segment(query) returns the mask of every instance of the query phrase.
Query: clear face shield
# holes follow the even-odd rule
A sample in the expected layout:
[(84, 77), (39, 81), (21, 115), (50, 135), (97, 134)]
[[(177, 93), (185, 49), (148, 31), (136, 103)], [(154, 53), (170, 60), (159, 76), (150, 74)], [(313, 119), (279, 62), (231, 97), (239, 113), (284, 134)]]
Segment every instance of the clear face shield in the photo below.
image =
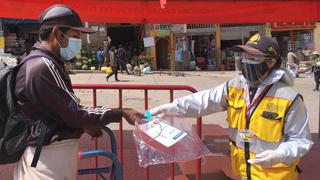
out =
[(237, 70), (242, 72), (243, 76), (250, 82), (254, 84), (256, 84), (260, 83), (262, 78), (266, 76), (269, 69), (267, 63), (267, 62), (271, 61), (271, 58), (266, 57), (262, 56), (257, 56), (251, 55), (247, 53), (236, 53), (235, 56), (235, 62), (236, 68)]

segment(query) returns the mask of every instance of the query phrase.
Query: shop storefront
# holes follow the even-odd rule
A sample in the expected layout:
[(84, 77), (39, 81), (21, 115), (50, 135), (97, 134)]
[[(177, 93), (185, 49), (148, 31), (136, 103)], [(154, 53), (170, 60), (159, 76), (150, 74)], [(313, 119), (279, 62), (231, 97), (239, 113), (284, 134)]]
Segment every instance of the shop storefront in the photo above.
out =
[(226, 25), (221, 25), (221, 32), (220, 36), (221, 40), (221, 63), (220, 70), (235, 70), (235, 66), (233, 52), (231, 51), (231, 47), (235, 45), (244, 44), (246, 43), (251, 36), (257, 33), (265, 34), (265, 24), (224, 24)]
[(187, 27), (188, 35), (190, 43), (189, 42), (190, 46), (191, 57), (190, 61), (195, 61), (195, 65), (197, 66), (197, 69), (210, 70), (217, 70), (216, 53), (216, 48), (215, 29), (215, 25), (213, 24), (188, 24)]
[(109, 48), (113, 47), (118, 48), (120, 44), (126, 51), (128, 63), (135, 64), (137, 63), (137, 56), (143, 52), (143, 46), (141, 40), (141, 34), (144, 33), (144, 26), (137, 24), (117, 24), (95, 23), (85, 23), (85, 27), (86, 26), (97, 31), (98, 32), (92, 34), (83, 36), (82, 41), (83, 39), (83, 47), (81, 51), (81, 54), (77, 56), (76, 60), (76, 64), (75, 68), (81, 70), (95, 70), (100, 67), (102, 63), (97, 61), (97, 51), (103, 49), (103, 41), (110, 40), (109, 44)]
[(39, 27), (38, 21), (34, 20), (1, 18), (0, 23), (0, 60), (12, 65), (17, 64), (23, 54), (27, 54), (30, 52), (33, 45), (38, 39), (38, 35)]
[(316, 26), (315, 22), (302, 22), (300, 23), (294, 22), (290, 23), (273, 23), (271, 24), (272, 36), (276, 38), (279, 43), (281, 50), (281, 56), (285, 58), (286, 57), (288, 52), (293, 49), (297, 50), (300, 49), (307, 49), (312, 52), (315, 48), (314, 41), (314, 33), (313, 33)]
[(154, 50), (155, 48), (154, 54), (150, 55), (154, 57), (154, 61), (152, 64), (153, 68), (154, 68), (158, 70), (167, 69), (171, 69), (174, 65), (172, 59), (172, 53), (171, 49), (172, 45), (171, 26), (172, 25), (166, 24), (154, 24), (150, 26), (154, 36), (155, 40), (155, 45)]
[(3, 18), (5, 19), (1, 19), (5, 44), (4, 52), (10, 54), (19, 56), (25, 53), (29, 53), (30, 52), (33, 45), (38, 39), (38, 35), (39, 27), (38, 21), (34, 20), (9, 19)]
[[(233, 54), (231, 50), (231, 47), (238, 44), (243, 44), (253, 35), (257, 33), (265, 34), (265, 24), (245, 24), (241, 25), (237, 24), (228, 24), (219, 26), (220, 31), (217, 38), (216, 25), (214, 24), (186, 24), (164, 25), (158, 25), (154, 25), (153, 33), (155, 38), (155, 50), (153, 54), (155, 57), (154, 63), (157, 65), (152, 68), (159, 70), (159, 69), (184, 70), (235, 70)], [(220, 42), (219, 46), (217, 46), (217, 42)]]

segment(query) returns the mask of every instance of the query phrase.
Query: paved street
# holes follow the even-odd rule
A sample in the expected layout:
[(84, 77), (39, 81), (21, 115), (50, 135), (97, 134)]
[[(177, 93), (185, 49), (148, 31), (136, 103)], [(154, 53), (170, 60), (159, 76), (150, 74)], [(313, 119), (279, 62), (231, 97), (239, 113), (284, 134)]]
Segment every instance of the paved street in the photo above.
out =
[[(215, 87), (216, 86), (237, 75), (237, 72), (202, 72), (195, 71), (191, 72), (185, 72), (185, 77), (177, 76), (171, 76), (166, 73), (159, 74), (159, 73), (145, 75), (140, 77), (123, 75), (119, 75), (120, 82), (115, 82), (112, 78), (106, 83), (104, 74), (83, 74), (71, 75), (73, 83), (92, 83), (103, 84), (107, 83), (126, 84), (167, 84), (172, 85), (179, 84), (192, 86), (198, 90), (198, 91)], [(304, 180), (314, 180), (318, 179), (318, 172), (320, 159), (319, 157), (320, 145), (317, 132), (318, 132), (319, 110), (319, 92), (313, 91), (315, 84), (312, 77), (307, 77), (306, 75), (302, 75), (296, 79), (294, 88), (303, 95), (305, 103), (309, 113), (310, 127), (315, 145), (311, 150), (302, 160), (299, 166), (302, 170), (302, 173), (299, 179)], [(125, 166), (124, 171), (125, 179), (145, 179), (145, 169), (137, 167), (135, 153), (135, 148), (132, 142), (132, 136), (130, 131), (124, 131), (128, 133), (125, 137), (125, 142), (124, 146), (125, 150)], [(124, 107), (131, 107), (141, 111), (144, 111), (143, 91), (124, 91), (123, 104)], [(109, 90), (108, 92), (100, 90), (98, 93), (98, 105), (107, 105), (111, 107), (118, 107), (117, 90)], [(161, 104), (169, 102), (169, 92), (151, 91), (148, 98), (150, 108), (154, 107)], [(209, 124), (216, 123), (224, 127), (228, 127), (225, 120), (227, 113), (223, 112), (203, 117), (203, 124)], [(151, 175), (153, 180), (163, 180), (170, 175), (168, 165), (164, 166), (152, 166)], [(76, 92), (86, 105), (92, 104), (91, 99), (92, 95), (89, 90), (76, 90)], [(178, 91), (174, 93), (175, 97), (179, 97), (191, 93), (186, 91)], [(108, 126), (115, 130), (119, 129), (117, 124), (111, 124)], [(131, 130), (133, 127), (125, 123), (124, 128), (126, 130)], [(195, 119), (191, 119), (188, 121), (190, 125), (195, 123)], [(182, 174), (176, 166), (175, 174)], [(157, 174), (162, 176), (154, 176)]]
[[(119, 74), (119, 78), (122, 82), (115, 82), (112, 76), (107, 83), (105, 78), (106, 74), (96, 73), (79, 73), (71, 76), (73, 83), (96, 84), (103, 84), (108, 83), (117, 84), (167, 84), (172, 85), (177, 84), (188, 85), (200, 90), (212, 88), (235, 76), (236, 72), (202, 72), (195, 71), (191, 72), (186, 72), (184, 77), (169, 76), (168, 73), (157, 73), (146, 75), (140, 77), (123, 75)], [(310, 126), (315, 144), (311, 151), (302, 160), (300, 164), (303, 172), (299, 179), (306, 180), (314, 180), (318, 179), (318, 172), (320, 159), (319, 154), (320, 148), (319, 141), (317, 137), (318, 125), (319, 101), (319, 92), (311, 91), (314, 87), (314, 80), (309, 77), (303, 76), (296, 79), (295, 89), (303, 95), (310, 117)], [(129, 131), (134, 127), (124, 124), (124, 177), (128, 180), (136, 180), (145, 179), (145, 168), (139, 168), (137, 159), (135, 146), (132, 137), (132, 131)], [(123, 93), (123, 106), (135, 108), (140, 111), (144, 111), (143, 91), (137, 90), (125, 90)], [(98, 105), (107, 105), (111, 107), (118, 107), (118, 90), (97, 90)], [(166, 180), (170, 175), (170, 169), (169, 165), (150, 166), (150, 176), (152, 180)], [(161, 104), (169, 102), (169, 93), (161, 91), (150, 91), (148, 99), (150, 108), (154, 107)], [(203, 118), (205, 123), (216, 123), (226, 128), (225, 117), (225, 113), (218, 113)], [(81, 98), (82, 104), (88, 106), (92, 105), (92, 95), (91, 90), (75, 90), (76, 94)], [(10, 180), (12, 176), (13, 165), (0, 166), (0, 179)], [(93, 148), (91, 139), (85, 134), (81, 139), (81, 150), (88, 150)], [(93, 168), (93, 159), (86, 159), (79, 162), (79, 169), (89, 168)], [(99, 148), (104, 149), (111, 149), (106, 143), (106, 138), (99, 138)], [(78, 176), (76, 180), (84, 180), (93, 179), (92, 175)], [(178, 91), (173, 94), (177, 97), (189, 94), (187, 91)], [(108, 126), (113, 129), (116, 135), (118, 135), (118, 124), (111, 124)], [(101, 158), (99, 161), (99, 168), (109, 163)], [(182, 174), (177, 165), (175, 167), (175, 175)], [(195, 122), (193, 118), (188, 121), (191, 125)], [(209, 178), (202, 178), (207, 180)]]

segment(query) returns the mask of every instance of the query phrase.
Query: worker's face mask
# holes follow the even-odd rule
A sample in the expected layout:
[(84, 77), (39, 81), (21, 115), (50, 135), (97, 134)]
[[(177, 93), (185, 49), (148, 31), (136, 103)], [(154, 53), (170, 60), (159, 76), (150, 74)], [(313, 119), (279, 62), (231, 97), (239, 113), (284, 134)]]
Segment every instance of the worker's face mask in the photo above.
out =
[(82, 45), (82, 40), (80, 39), (69, 37), (65, 35), (65, 34), (61, 32), (67, 39), (68, 37), (68, 46), (64, 48), (62, 47), (58, 41), (57, 41), (60, 47), (60, 56), (66, 61), (68, 61), (74, 58), (78, 53), (79, 55)]
[(267, 59), (264, 57), (259, 58), (255, 57), (240, 57), (238, 61), (239, 70), (240, 70), (245, 78), (246, 79), (250, 82), (254, 84), (257, 84), (261, 82), (262, 78), (267, 76), (267, 72), (270, 70), (267, 64), (271, 59)]

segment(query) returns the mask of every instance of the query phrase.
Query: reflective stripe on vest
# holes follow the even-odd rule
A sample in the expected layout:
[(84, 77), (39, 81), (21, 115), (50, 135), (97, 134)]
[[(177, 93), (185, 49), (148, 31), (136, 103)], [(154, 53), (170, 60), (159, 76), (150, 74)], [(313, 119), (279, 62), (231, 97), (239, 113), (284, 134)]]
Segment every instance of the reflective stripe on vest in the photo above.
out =
[[(299, 160), (289, 165), (281, 164), (277, 164), (271, 168), (265, 169), (258, 165), (252, 165), (248, 168), (246, 164), (244, 143), (240, 142), (238, 131), (245, 129), (246, 121), (245, 117), (246, 105), (245, 99), (246, 95), (240, 76), (228, 82), (228, 105), (227, 118), (230, 130), (231, 130), (231, 140), (235, 142), (230, 144), (231, 152), (231, 161), (234, 174), (242, 177), (254, 180), (269, 179), (297, 179), (296, 165), (298, 164)], [(254, 132), (254, 140), (249, 149), (250, 151), (250, 158), (254, 158), (255, 154), (268, 149), (276, 149), (283, 140), (283, 132), (285, 116), (293, 101), (298, 94), (290, 87), (289, 87), (284, 83), (278, 81), (273, 85), (265, 96), (261, 100), (251, 115), (249, 129)], [(248, 173), (251, 177), (247, 177), (247, 172), (249, 168), (250, 173)], [(249, 150), (246, 156), (249, 157)]]

